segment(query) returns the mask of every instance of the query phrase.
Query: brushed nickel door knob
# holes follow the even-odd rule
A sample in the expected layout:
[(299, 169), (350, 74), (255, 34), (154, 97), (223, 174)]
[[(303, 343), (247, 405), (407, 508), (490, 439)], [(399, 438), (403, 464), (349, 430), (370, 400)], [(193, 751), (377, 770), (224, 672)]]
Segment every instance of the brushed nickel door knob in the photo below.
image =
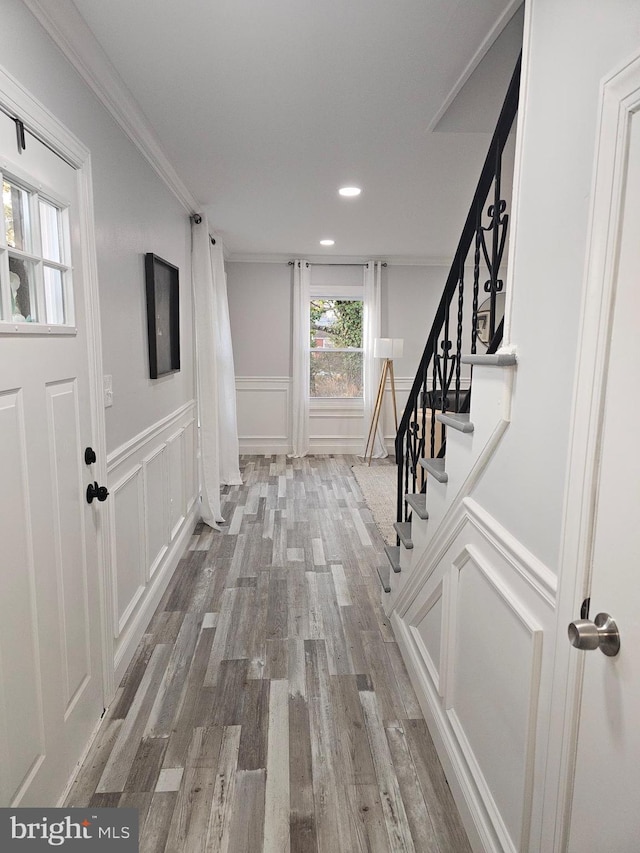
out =
[(607, 613), (599, 613), (593, 622), (587, 619), (580, 619), (570, 623), (568, 627), (568, 636), (572, 646), (584, 650), (600, 649), (606, 656), (616, 656), (620, 648), (620, 635), (615, 621)]

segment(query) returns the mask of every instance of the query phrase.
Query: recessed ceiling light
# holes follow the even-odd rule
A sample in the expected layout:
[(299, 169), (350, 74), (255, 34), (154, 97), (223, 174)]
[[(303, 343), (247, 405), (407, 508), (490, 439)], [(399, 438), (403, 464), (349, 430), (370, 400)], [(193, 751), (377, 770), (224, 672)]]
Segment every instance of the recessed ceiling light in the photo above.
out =
[(343, 187), (339, 189), (339, 195), (346, 197), (353, 197), (358, 196), (361, 192), (361, 188), (352, 186), (346, 186), (348, 187)]
[(322, 239), (321, 241), (320, 239), (320, 244), (324, 246), (333, 246), (336, 242), (332, 239)]

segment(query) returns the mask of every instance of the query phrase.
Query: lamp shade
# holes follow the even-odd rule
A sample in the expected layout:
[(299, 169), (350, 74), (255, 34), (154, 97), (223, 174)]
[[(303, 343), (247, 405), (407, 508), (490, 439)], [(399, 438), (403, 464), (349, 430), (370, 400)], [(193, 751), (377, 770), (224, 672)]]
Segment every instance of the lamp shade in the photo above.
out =
[(401, 358), (403, 353), (403, 339), (381, 338), (374, 338), (374, 358), (389, 359)]

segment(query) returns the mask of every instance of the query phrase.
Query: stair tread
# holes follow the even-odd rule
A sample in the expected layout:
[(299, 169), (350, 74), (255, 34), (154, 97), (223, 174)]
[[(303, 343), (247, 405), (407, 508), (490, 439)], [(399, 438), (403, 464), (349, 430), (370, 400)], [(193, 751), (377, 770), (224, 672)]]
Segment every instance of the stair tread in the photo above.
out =
[(420, 519), (424, 520), (428, 519), (429, 515), (426, 506), (426, 493), (416, 493), (414, 494), (406, 494), (404, 498), (409, 507), (417, 514)]
[(390, 593), (391, 589), (390, 584), (390, 565), (377, 565), (376, 568), (381, 584), (385, 593)]
[(470, 420), (470, 415), (467, 413), (438, 413), (436, 416), (436, 420), (458, 431), (465, 433), (472, 433), (474, 430), (474, 425)]
[(444, 458), (420, 458), (420, 465), (440, 483), (446, 483), (448, 480), (448, 476), (445, 470), (445, 462)]
[(490, 366), (498, 366), (502, 367), (515, 365), (517, 361), (516, 355), (512, 353), (496, 353), (494, 354), (475, 354), (465, 355), (461, 357), (461, 363), (464, 364)]
[(385, 545), (385, 552), (389, 561), (391, 567), (395, 573), (399, 573), (401, 571), (400, 562), (400, 546)]
[(411, 522), (395, 522), (394, 527), (404, 547), (408, 550), (413, 549), (413, 543), (411, 537)]

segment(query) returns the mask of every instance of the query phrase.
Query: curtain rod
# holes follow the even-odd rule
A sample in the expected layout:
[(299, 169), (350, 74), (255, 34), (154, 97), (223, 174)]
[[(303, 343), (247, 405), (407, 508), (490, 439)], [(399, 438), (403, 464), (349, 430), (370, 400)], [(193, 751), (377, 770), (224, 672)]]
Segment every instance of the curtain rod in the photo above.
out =
[[(310, 265), (315, 266), (362, 266), (360, 267), (366, 266), (366, 263), (358, 263), (322, 262), (321, 263), (309, 262)], [(289, 261), (287, 265), (294, 265), (296, 261)], [(381, 262), (382, 267), (387, 267), (387, 262)]]
[[(196, 213), (196, 214), (191, 215), (190, 219), (196, 224), (201, 224), (202, 220), (202, 219), (201, 215)], [(216, 245), (216, 241), (214, 237), (210, 235), (210, 240), (212, 245)]]

